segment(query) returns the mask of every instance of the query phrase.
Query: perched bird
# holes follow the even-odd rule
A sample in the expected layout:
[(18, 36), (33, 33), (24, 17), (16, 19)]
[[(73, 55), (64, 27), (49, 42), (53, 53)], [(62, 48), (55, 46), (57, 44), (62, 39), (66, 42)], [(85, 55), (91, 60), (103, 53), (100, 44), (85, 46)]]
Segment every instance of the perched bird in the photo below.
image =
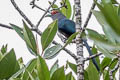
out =
[[(57, 18), (58, 22), (58, 31), (66, 37), (68, 38), (69, 37), (74, 33), (76, 32), (75, 26), (75, 22), (66, 18), (66, 16), (63, 16), (65, 15), (60, 12), (56, 10), (53, 10), (50, 15), (46, 15), (49, 17), (50, 17), (54, 20), (56, 20)], [(91, 51), (89, 46), (86, 40), (82, 39), (87, 49), (89, 54), (91, 55), (89, 56), (93, 55), (92, 51)], [(95, 59), (94, 58), (92, 59), (93, 63), (98, 71), (100, 71), (100, 70), (97, 63)]]
[(76, 32), (75, 25), (75, 23), (71, 20), (67, 19), (66, 16), (65, 16), (61, 13), (60, 12), (55, 10), (56, 11), (52, 11), (51, 13), (52, 14), (48, 16), (50, 17), (54, 20), (56, 20), (57, 18), (58, 22), (58, 28), (59, 32), (63, 34), (64, 36), (68, 38), (70, 36), (74, 33)]

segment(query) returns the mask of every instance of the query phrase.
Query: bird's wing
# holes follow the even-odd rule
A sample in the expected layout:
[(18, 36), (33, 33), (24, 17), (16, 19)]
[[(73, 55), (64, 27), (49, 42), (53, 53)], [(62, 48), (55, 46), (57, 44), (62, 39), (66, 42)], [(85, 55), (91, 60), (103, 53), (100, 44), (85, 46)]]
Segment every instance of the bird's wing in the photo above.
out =
[(72, 20), (66, 19), (64, 19), (60, 21), (60, 25), (58, 25), (62, 31), (63, 30), (66, 34), (70, 34), (70, 35), (74, 33), (75, 33), (75, 24)]

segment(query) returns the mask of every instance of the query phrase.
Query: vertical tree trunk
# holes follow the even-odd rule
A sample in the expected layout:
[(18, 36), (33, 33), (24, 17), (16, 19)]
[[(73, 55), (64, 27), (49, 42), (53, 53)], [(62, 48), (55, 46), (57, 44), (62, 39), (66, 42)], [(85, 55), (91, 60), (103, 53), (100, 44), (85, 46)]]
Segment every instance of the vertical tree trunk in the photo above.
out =
[[(77, 62), (76, 60), (77, 64), (77, 80), (84, 80), (84, 63), (83, 50), (83, 43), (81, 37), (80, 39), (80, 34), (76, 36), (76, 42), (77, 56)], [(76, 24), (76, 32), (81, 32), (82, 31), (82, 27), (80, 26), (82, 26), (81, 13), (81, 7), (80, 0), (74, 0), (75, 6), (75, 10)]]

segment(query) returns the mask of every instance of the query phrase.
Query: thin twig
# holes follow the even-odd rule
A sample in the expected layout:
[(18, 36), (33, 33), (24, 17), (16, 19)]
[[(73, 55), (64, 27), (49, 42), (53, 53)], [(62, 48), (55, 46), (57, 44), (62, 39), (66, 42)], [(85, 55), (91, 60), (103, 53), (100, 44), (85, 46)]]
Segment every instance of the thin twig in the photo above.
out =
[(52, 4), (53, 6), (56, 1), (57, 0), (55, 0), (54, 0), (51, 5), (50, 5), (46, 11), (43, 15), (38, 22), (36, 26), (37, 29), (39, 25), (45, 16), (52, 6)]
[[(72, 57), (76, 60), (77, 60), (77, 59), (76, 55), (66, 48), (62, 49), (65, 51)], [(36, 32), (40, 35), (42, 35), (42, 33), (39, 29), (35, 29)], [(62, 45), (58, 43), (55, 41), (51, 42), (56, 45), (58, 45), (58, 44), (62, 46)]]
[(113, 78), (113, 74), (111, 70), (109, 70), (109, 76), (110, 80), (111, 80), (115, 79)]
[(97, 53), (99, 54), (95, 54), (90, 56), (84, 59), (86, 60), (83, 61), (87, 61), (94, 58), (98, 57), (99, 56), (103, 54), (101, 53)]
[(115, 67), (111, 70), (112, 72), (112, 73), (116, 71), (119, 67), (119, 66), (118, 62)]
[(115, 67), (111, 70), (109, 68), (109, 76), (110, 80), (114, 80), (113, 75), (113, 74), (119, 67), (119, 63), (117, 63)]
[(14, 0), (11, 0), (11, 4), (12, 3), (14, 7), (19, 13), (28, 23), (31, 27), (35, 27), (34, 26), (30, 20), (28, 18), (20, 9), (17, 5)]
[[(65, 53), (67, 53), (76, 60), (77, 60), (76, 55), (66, 48), (62, 49), (67, 52)], [(0, 23), (0, 27), (7, 28), (8, 29), (12, 29), (13, 31), (13, 28), (7, 25)], [(30, 30), (34, 31), (41, 36), (42, 34), (42, 32), (38, 29), (33, 29), (33, 28)], [(58, 44), (62, 46), (62, 45), (58, 43), (55, 41), (51, 42), (56, 45), (58, 45)]]
[[(45, 12), (46, 12), (46, 10), (40, 7), (36, 4), (35, 5), (35, 0), (34, 0), (30, 2), (30, 6), (31, 4), (33, 9), (35, 6), (37, 8)], [(49, 10), (48, 13), (50, 13)]]
[[(33, 26), (32, 30), (39, 34), (41, 37), (42, 33), (38, 28), (33, 28), (35, 27), (25, 14), (23, 13), (14, 1), (15, 0), (11, 0), (12, 3), (15, 8), (19, 13), (28, 23), (32, 28)], [(65, 51), (76, 60), (76, 55), (66, 48), (62, 49)], [(56, 44), (60, 44), (55, 41), (53, 41), (53, 44), (58, 45)], [(53, 3), (54, 4), (56, 0), (54, 0)]]
[(92, 11), (95, 7), (96, 5), (93, 1), (93, 3), (90, 10), (88, 14), (88, 17), (87, 17), (85, 22), (83, 26), (83, 28), (81, 32), (82, 34), (84, 32), (87, 26), (92, 15)]
[(13, 29), (13, 28), (7, 25), (0, 23), (0, 26), (5, 28), (12, 29)]

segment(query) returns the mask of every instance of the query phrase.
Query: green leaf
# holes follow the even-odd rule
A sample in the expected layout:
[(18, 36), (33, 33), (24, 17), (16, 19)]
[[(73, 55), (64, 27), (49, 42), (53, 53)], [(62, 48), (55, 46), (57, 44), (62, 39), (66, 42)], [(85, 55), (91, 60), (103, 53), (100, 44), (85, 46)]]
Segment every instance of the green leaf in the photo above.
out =
[(113, 69), (117, 63), (118, 61), (118, 59), (116, 58), (112, 60), (109, 66), (110, 69)]
[(72, 34), (68, 39), (66, 43), (63, 47), (64, 48), (65, 47), (72, 42), (72, 41), (76, 36), (77, 34), (78, 36), (79, 32), (75, 32), (77, 33)]
[(31, 73), (30, 74), (29, 70), (25, 69), (25, 70), (28, 74), (30, 78), (30, 80), (35, 80)]
[(58, 44), (58, 45), (53, 46), (45, 50), (45, 52), (43, 57), (46, 59), (52, 59), (56, 56), (58, 55), (60, 49), (62, 48), (61, 45)]
[[(93, 54), (97, 54), (98, 52), (96, 47), (94, 46), (93, 46), (91, 51), (92, 51)], [(100, 68), (100, 61), (99, 56), (93, 59), (97, 60), (96, 61), (99, 68)]]
[(75, 5), (73, 5), (73, 10), (72, 21), (74, 21), (75, 13)]
[(36, 42), (34, 36), (32, 32), (28, 27), (26, 23), (23, 21), (24, 27), (23, 31), (24, 39), (28, 47), (37, 55), (37, 47)]
[(115, 0), (112, 0), (112, 4), (117, 4), (119, 3)]
[[(108, 68), (113, 69), (117, 63), (118, 62), (117, 58), (116, 58), (112, 60), (109, 65)], [(109, 75), (109, 71), (107, 70), (108, 71), (105, 70), (103, 74), (104, 74), (104, 80), (110, 80)], [(116, 69), (113, 73), (113, 77), (115, 80), (115, 75), (117, 71)]]
[(0, 79), (7, 79), (19, 70), (19, 64), (18, 66), (17, 62), (14, 50), (13, 49), (3, 57), (0, 61)]
[(44, 54), (44, 58), (49, 59), (51, 59), (58, 55), (59, 52), (63, 49), (69, 44), (71, 43), (74, 38), (75, 38), (78, 33), (77, 31), (76, 33), (72, 34), (68, 39), (66, 43), (62, 48), (61, 45), (57, 45), (47, 49)]
[(7, 43), (4, 47), (4, 44), (1, 49), (1, 53), (4, 55), (7, 51)]
[(8, 79), (11, 80), (22, 80), (19, 78), (10, 78), (12, 79)]
[[(26, 68), (30, 73), (32, 73), (34, 69), (35, 69), (37, 65), (36, 66), (37, 63), (37, 59), (33, 59), (27, 63)], [(23, 75), (23, 79), (22, 77), (23, 80), (28, 80), (30, 76), (29, 75), (27, 71), (25, 71)]]
[(101, 67), (101, 72), (103, 72), (106, 67), (110, 64), (111, 60), (110, 58), (106, 57), (102, 60), (100, 67), (101, 65), (100, 69)]
[(65, 3), (67, 7), (68, 8), (63, 7), (61, 8), (61, 12), (69, 19), (71, 16), (72, 11), (70, 2), (71, 1), (67, 0), (62, 0), (62, 4), (64, 4), (65, 1), (67, 2)]
[(89, 80), (100, 80), (100, 77), (98, 72), (91, 60), (90, 59), (89, 65), (86, 70), (88, 74)]
[[(120, 42), (119, 40), (119, 36), (115, 33), (111, 27), (111, 26), (106, 20), (103, 14), (101, 13), (103, 12), (97, 11), (92, 11), (98, 21), (101, 25), (106, 36), (108, 40), (115, 44), (116, 44), (116, 40), (118, 42)], [(111, 37), (112, 37), (112, 38), (111, 39)]]
[(58, 59), (52, 66), (50, 70), (50, 77), (52, 77), (53, 73), (59, 68)]
[(44, 59), (40, 56), (38, 56), (37, 61), (37, 66), (38, 76), (40, 80), (50, 80), (50, 73), (47, 65)]
[(4, 57), (1, 51), (0, 52), (0, 60)]
[(58, 24), (56, 19), (55, 21), (50, 24), (47, 28), (47, 30), (46, 28), (41, 37), (42, 50), (43, 49), (44, 50), (47, 48), (54, 38), (54, 37), (56, 34), (58, 25), (56, 24)]
[(67, 63), (72, 70), (73, 70), (76, 75), (77, 73), (77, 65), (70, 62), (67, 62)]
[[(22, 29), (19, 27), (13, 24), (10, 24), (12, 27), (23, 40), (24, 40), (23, 29)], [(35, 51), (34, 53), (33, 51), (28, 44), (27, 47), (30, 53), (34, 55), (36, 55)]]
[(62, 68), (57, 69), (53, 74), (51, 78), (51, 80), (66, 80), (66, 79), (64, 71), (64, 67), (60, 67)]
[(12, 27), (23, 40), (24, 40), (23, 31), (23, 29), (13, 24), (10, 24)]
[(89, 80), (88, 72), (85, 70), (84, 71), (84, 76), (85, 80)]
[(75, 79), (72, 74), (72, 72), (68, 73), (66, 76), (66, 80), (75, 80)]
[(119, 28), (120, 24), (120, 20), (117, 13), (116, 12), (115, 8), (112, 6), (114, 6), (111, 1), (112, 0), (102, 0), (101, 4), (97, 4), (98, 7), (104, 16), (106, 20), (109, 24), (111, 26), (109, 26), (119, 37), (120, 35), (119, 31), (120, 33), (120, 26)]
[(116, 54), (115, 51), (119, 51), (120, 49), (120, 45), (119, 44), (115, 44), (108, 41), (103, 37), (101, 36), (103, 35), (101, 35), (95, 31), (93, 30), (87, 29), (87, 33), (88, 31), (87, 36), (91, 39), (92, 39), (97, 47), (97, 49), (103, 53), (104, 53), (104, 55), (111, 58), (115, 58), (117, 56), (113, 55)]
[(20, 69), (14, 74), (9, 78), (10, 80), (14, 78), (16, 78), (20, 75), (25, 71), (25, 68), (24, 67)]

